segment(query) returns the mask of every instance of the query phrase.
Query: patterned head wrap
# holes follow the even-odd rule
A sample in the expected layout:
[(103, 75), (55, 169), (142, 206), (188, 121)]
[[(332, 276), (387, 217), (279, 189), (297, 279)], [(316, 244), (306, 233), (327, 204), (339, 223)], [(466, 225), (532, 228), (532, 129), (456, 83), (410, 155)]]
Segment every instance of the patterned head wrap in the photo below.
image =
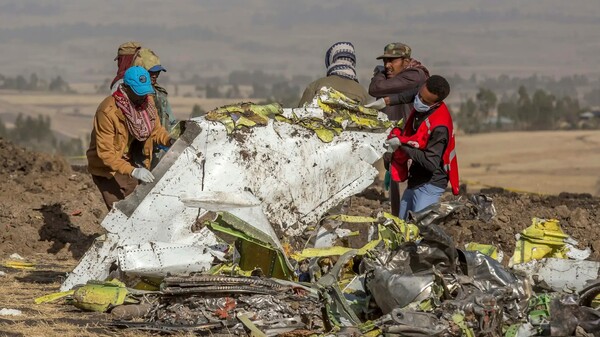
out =
[(325, 65), (327, 69), (327, 76), (336, 75), (357, 81), (355, 68), (356, 64), (356, 57), (353, 44), (349, 42), (337, 42), (328, 49), (325, 56)]

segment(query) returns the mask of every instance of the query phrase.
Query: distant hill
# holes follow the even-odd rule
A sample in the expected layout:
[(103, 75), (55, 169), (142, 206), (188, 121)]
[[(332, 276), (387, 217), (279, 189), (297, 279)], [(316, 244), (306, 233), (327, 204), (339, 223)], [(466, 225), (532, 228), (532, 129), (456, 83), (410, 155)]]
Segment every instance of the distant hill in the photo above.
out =
[(0, 59), (4, 66), (0, 72), (9, 75), (37, 73), (41, 76), (63, 75), (70, 82), (102, 81), (114, 72), (116, 48), (122, 41), (138, 40), (158, 53), (171, 78), (176, 80), (194, 74), (213, 75), (238, 69), (260, 69), (268, 71), (315, 76), (324, 73), (323, 57), (325, 49), (334, 41), (349, 40), (355, 44), (358, 56), (358, 68), (361, 78), (369, 78), (378, 56), (387, 42), (403, 41), (412, 46), (414, 57), (422, 61), (435, 73), (488, 74), (493, 77), (505, 72), (511, 75), (536, 73), (558, 75), (600, 72), (600, 30), (600, 7), (597, 0), (564, 1), (560, 0), (504, 1), (442, 0), (408, 1), (384, 0), (375, 2), (334, 0), (325, 2), (318, 1), (260, 0), (150, 2), (141, 0), (92, 2), (71, 0), (40, 2), (36, 0), (24, 0), (17, 2), (0, 1), (0, 42), (4, 47)]

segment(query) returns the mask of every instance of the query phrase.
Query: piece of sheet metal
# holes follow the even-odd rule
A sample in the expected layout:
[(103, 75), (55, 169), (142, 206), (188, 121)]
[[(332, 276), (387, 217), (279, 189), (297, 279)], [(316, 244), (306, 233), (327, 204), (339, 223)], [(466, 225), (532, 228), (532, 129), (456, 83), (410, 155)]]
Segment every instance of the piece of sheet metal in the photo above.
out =
[(176, 275), (207, 271), (212, 265), (213, 257), (208, 247), (157, 242), (148, 242), (137, 245), (131, 245), (119, 247), (118, 252), (118, 259), (121, 270), (126, 273), (131, 273), (143, 276), (163, 277), (169, 274)]
[(375, 301), (384, 314), (389, 313), (396, 308), (403, 308), (413, 302), (419, 302), (428, 298), (431, 294), (434, 278), (434, 274), (414, 275), (403, 275), (395, 274), (381, 267), (377, 267), (367, 285)]
[[(208, 121), (201, 117), (188, 122), (184, 133), (153, 170), (155, 182), (138, 186), (132, 195), (115, 204), (101, 224), (108, 232), (104, 240), (95, 243), (62, 285), (61, 290), (68, 290), (91, 279), (105, 279), (111, 266), (117, 262), (118, 247), (157, 242), (198, 245), (202, 238), (190, 229), (197, 219), (208, 212), (206, 209), (189, 206), (211, 203), (211, 209), (219, 209), (213, 199), (227, 200), (223, 208), (273, 238), (281, 248), (275, 229), (290, 236), (300, 235), (309, 224), (316, 223), (326, 211), (346, 198), (367, 188), (378, 173), (372, 164), (381, 157), (384, 151), (382, 144), (384, 132), (345, 131), (328, 143), (321, 142), (314, 132), (297, 125), (270, 120), (267, 126), (251, 128), (229, 135), (222, 124)], [(284, 109), (284, 114), (312, 115), (320, 109)], [(247, 198), (238, 199), (246, 191), (261, 204), (256, 205)], [(212, 191), (212, 200), (206, 193)]]
[(554, 258), (545, 258), (547, 259), (533, 260), (526, 263), (513, 265), (513, 269), (522, 272), (528, 276), (533, 284), (543, 287), (548, 287), (554, 291), (567, 291), (578, 292), (584, 289), (589, 281), (596, 280), (600, 274), (600, 262), (581, 260), (573, 260)]

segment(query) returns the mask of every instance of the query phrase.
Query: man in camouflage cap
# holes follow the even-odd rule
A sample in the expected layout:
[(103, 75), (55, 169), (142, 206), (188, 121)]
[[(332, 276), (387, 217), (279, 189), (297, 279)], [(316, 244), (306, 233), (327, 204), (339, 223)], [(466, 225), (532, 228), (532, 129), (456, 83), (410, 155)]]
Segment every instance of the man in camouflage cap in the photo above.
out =
[(399, 58), (410, 59), (411, 55), (411, 49), (407, 44), (399, 43), (391, 43), (387, 45), (384, 49), (384, 54), (376, 58), (378, 59), (389, 58)]
[[(412, 104), (400, 104), (396, 101), (400, 94), (412, 91), (424, 84), (429, 76), (429, 70), (419, 62), (411, 58), (411, 48), (404, 43), (396, 42), (385, 46), (383, 55), (376, 58), (383, 60), (383, 65), (376, 66), (369, 87), (369, 94), (374, 97), (378, 98), (378, 100), (365, 106), (376, 108), (384, 112), (390, 120), (394, 121), (407, 120), (412, 108)], [(402, 187), (396, 182), (392, 181), (390, 185), (390, 197), (392, 214), (397, 216), (399, 212), (400, 199)], [(390, 158), (386, 158), (386, 164), (389, 164)]]
[[(397, 42), (388, 44), (384, 49), (384, 54), (376, 58), (383, 60), (383, 64), (375, 67), (374, 74), (369, 87), (369, 94), (374, 97), (384, 99), (396, 94), (400, 94), (408, 90), (414, 89), (422, 85), (426, 81), (429, 76), (429, 70), (419, 62), (411, 58), (411, 48), (403, 43)], [(381, 109), (387, 115), (390, 120), (397, 121), (402, 119), (406, 120), (412, 108), (409, 104), (396, 104), (386, 101), (386, 106), (372, 106)]]

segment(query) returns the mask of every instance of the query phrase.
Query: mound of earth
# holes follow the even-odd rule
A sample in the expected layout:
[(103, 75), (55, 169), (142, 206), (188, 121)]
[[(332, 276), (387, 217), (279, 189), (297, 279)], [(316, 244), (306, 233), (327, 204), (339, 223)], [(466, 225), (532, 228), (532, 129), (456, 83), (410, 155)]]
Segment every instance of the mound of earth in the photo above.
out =
[(107, 212), (100, 195), (92, 181), (90, 175), (85, 172), (75, 172), (62, 157), (30, 151), (15, 145), (8, 141), (0, 138), (0, 224), (0, 256), (6, 256), (15, 253), (25, 256), (35, 253), (49, 253), (66, 258), (79, 258), (88, 249), (94, 238), (105, 231), (98, 224)]
[(559, 220), (563, 231), (579, 242), (579, 248), (591, 247), (592, 251), (590, 259), (600, 261), (600, 211), (600, 199), (587, 194), (562, 193), (557, 196), (552, 196), (515, 193), (496, 188), (480, 191), (492, 198), (498, 215), (488, 223), (474, 219), (474, 216), (467, 211), (461, 211), (454, 217), (455, 221), (450, 221), (442, 227), (462, 245), (471, 241), (494, 244), (508, 255), (512, 255), (516, 242), (515, 235), (532, 224), (532, 218), (553, 219)]
[[(492, 199), (498, 216), (487, 222), (477, 219), (472, 209), (464, 209), (451, 216), (441, 227), (453, 237), (458, 247), (464, 247), (465, 243), (474, 242), (495, 245), (505, 253), (505, 257), (509, 258), (513, 253), (516, 241), (515, 235), (532, 224), (532, 218), (555, 219), (559, 220), (562, 228), (566, 233), (579, 242), (579, 248), (591, 247), (592, 251), (590, 259), (600, 261), (600, 204), (600, 198), (585, 194), (562, 193), (556, 196), (515, 193), (498, 188), (479, 191)], [(389, 211), (389, 205), (380, 184), (376, 183), (364, 192), (351, 198), (346, 205), (348, 214), (355, 215), (374, 216), (380, 211)], [(457, 198), (449, 194), (445, 194), (443, 200), (452, 200)], [(468, 194), (460, 197), (468, 198)]]

